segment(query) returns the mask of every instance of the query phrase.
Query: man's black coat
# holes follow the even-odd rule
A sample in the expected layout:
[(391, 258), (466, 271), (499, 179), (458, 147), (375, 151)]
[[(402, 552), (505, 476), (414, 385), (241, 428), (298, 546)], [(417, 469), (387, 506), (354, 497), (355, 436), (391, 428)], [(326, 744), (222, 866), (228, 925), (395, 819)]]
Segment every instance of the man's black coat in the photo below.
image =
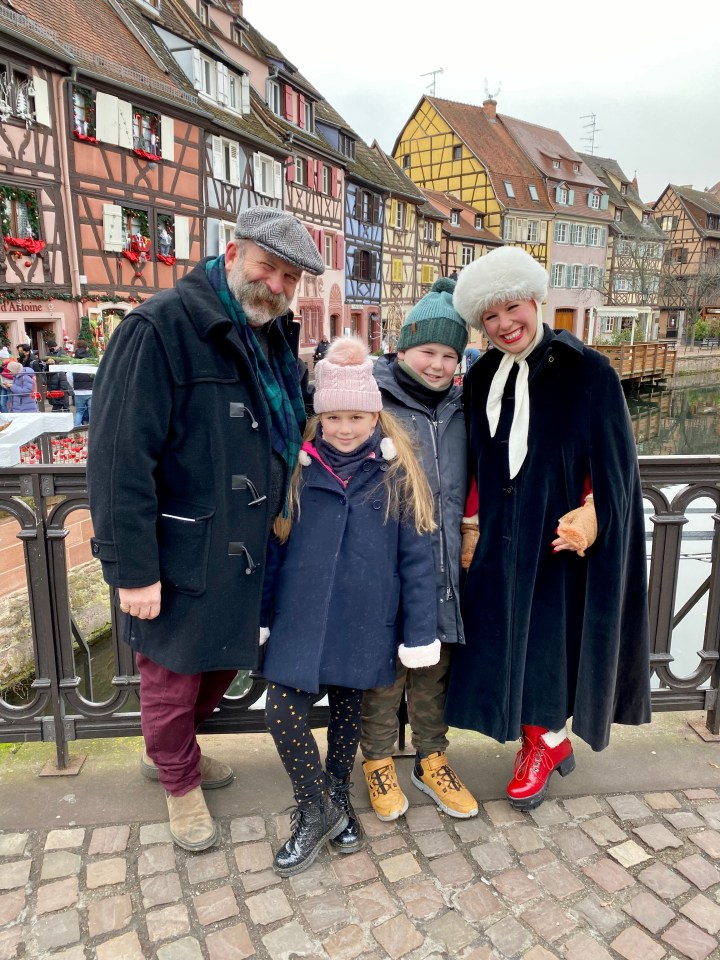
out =
[[(271, 447), (269, 417), (263, 395), (237, 331), (208, 282), (203, 261), (170, 291), (164, 291), (130, 312), (113, 335), (97, 373), (93, 394), (93, 421), (89, 436), (88, 483), (94, 529), (93, 552), (101, 561), (106, 581), (117, 587), (140, 587), (162, 581), (161, 613), (154, 621), (122, 617), (123, 638), (135, 649), (174, 672), (193, 674), (210, 670), (251, 668), (256, 664), (262, 585), (269, 518)], [(270, 326), (270, 347), (285, 335), (296, 353), (298, 327), (290, 316)]]

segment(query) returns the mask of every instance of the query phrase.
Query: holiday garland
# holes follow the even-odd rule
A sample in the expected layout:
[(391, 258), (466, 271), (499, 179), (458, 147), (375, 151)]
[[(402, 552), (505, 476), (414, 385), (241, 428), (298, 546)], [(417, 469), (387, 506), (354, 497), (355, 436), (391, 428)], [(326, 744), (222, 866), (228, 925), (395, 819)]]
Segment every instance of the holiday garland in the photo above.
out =
[(143, 298), (139, 297), (112, 295), (74, 295), (65, 293), (28, 290), (24, 292), (17, 292), (13, 290), (0, 290), (0, 305), (4, 302), (27, 301), (52, 301), (56, 300), (65, 302), (118, 303), (129, 303), (138, 304), (143, 302)]
[(39, 216), (38, 201), (36, 192), (19, 189), (7, 186), (0, 186), (0, 195), (2, 202), (0, 214), (2, 237), (12, 237), (12, 226), (7, 201), (16, 201), (25, 204), (27, 210), (28, 222), (34, 238), (39, 238)]
[(149, 237), (149, 224), (147, 211), (139, 209), (122, 207), (125, 218), (129, 218), (138, 219), (140, 227), (139, 233), (144, 237)]
[(9, 337), (9, 325), (6, 323), (0, 323), (0, 346), (9, 346), (10, 342)]

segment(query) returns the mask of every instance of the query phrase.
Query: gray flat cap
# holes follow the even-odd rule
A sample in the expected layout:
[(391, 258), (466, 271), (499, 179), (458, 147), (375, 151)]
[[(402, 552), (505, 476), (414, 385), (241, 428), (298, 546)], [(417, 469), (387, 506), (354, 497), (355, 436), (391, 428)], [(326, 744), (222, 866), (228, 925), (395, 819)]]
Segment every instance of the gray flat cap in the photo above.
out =
[(308, 231), (299, 220), (279, 209), (266, 207), (254, 207), (240, 214), (237, 221), (234, 233), (236, 238), (250, 240), (266, 250), (302, 270), (317, 276), (324, 272), (325, 266), (322, 258)]

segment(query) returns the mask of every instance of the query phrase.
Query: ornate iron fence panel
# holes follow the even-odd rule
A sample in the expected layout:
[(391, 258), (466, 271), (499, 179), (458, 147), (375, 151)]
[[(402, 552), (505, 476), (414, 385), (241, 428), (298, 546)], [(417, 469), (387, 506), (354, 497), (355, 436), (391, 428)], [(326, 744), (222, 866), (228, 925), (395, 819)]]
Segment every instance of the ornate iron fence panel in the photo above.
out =
[[(37, 741), (55, 742), (59, 768), (68, 765), (68, 742), (81, 738), (140, 735), (138, 685), (132, 651), (118, 639), (113, 590), (101, 588), (107, 607), (107, 628), (97, 645), (90, 645), (77, 622), (69, 585), (68, 526), (75, 512), (88, 510), (85, 466), (52, 464), (48, 439), (44, 438), (44, 463), (0, 469), (0, 514), (18, 527), (16, 535), (23, 545), (32, 638), (32, 677), (25, 682), (24, 697), (13, 702), (12, 687), (5, 678), (0, 687), (0, 742)], [(709, 731), (720, 733), (718, 690), (720, 683), (720, 577), (718, 546), (720, 539), (720, 457), (647, 457), (639, 459), (648, 514), (649, 572), (649, 602), (654, 710), (705, 710)], [(264, 681), (241, 671), (203, 732), (256, 732), (264, 730)], [(702, 582), (677, 606), (683, 560), (687, 562), (688, 523), (699, 517), (704, 529), (692, 531), (691, 539), (708, 544), (707, 550), (691, 558), (706, 565)], [(703, 629), (682, 641), (698, 664), (685, 675), (675, 668), (674, 634), (687, 628), (689, 616), (702, 617)], [(79, 568), (86, 580), (100, 576), (97, 560)], [(316, 704), (312, 722), (323, 726), (327, 721), (327, 708)], [(101, 652), (107, 664), (100, 669)]]

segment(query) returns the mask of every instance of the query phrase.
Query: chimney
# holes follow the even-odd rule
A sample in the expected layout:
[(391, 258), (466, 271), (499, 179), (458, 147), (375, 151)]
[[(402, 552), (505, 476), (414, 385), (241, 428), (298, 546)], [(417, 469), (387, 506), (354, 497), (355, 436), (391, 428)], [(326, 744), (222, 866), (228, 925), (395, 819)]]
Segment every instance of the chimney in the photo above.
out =
[(243, 17), (243, 0), (226, 0), (227, 6), (234, 15), (242, 19)]
[(489, 98), (483, 102), (482, 106), (483, 110), (487, 117), (491, 120), (495, 120), (496, 116), (496, 112), (497, 100)]

